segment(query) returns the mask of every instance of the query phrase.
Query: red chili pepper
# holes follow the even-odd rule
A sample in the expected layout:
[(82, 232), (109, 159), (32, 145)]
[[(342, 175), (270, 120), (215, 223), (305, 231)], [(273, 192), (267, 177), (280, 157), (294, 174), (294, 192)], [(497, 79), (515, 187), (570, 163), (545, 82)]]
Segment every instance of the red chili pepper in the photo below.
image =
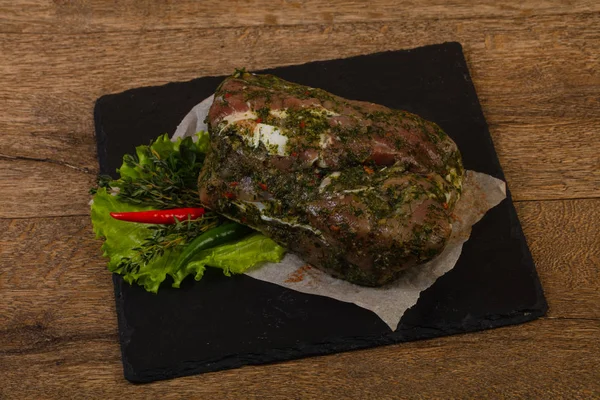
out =
[(306, 126), (306, 125), (305, 121), (301, 121), (299, 125), (300, 127), (300, 128), (304, 129)]
[(230, 93), (225, 93), (224, 97), (227, 98), (229, 98), (233, 95)]
[(448, 203), (444, 202), (442, 205), (444, 209), (448, 209), (449, 207)]
[(255, 121), (257, 124), (262, 122), (262, 119), (261, 118), (257, 118)]
[(264, 183), (259, 183), (258, 186), (264, 191), (266, 191), (268, 188), (266, 184)]
[(136, 212), (111, 212), (110, 215), (115, 219), (123, 221), (143, 223), (154, 224), (172, 224), (176, 223), (176, 220), (181, 221), (189, 219), (194, 220), (202, 216), (205, 212), (204, 208), (179, 208), (175, 209), (142, 211)]
[(296, 152), (292, 152), (291, 155), (293, 157), (297, 157), (298, 155), (298, 153)]
[(239, 186), (238, 185), (239, 183), (235, 181), (231, 182), (230, 181), (230, 186), (233, 187)]
[(224, 192), (223, 195), (225, 198), (229, 199), (233, 199), (237, 196), (233, 193), (229, 192)]

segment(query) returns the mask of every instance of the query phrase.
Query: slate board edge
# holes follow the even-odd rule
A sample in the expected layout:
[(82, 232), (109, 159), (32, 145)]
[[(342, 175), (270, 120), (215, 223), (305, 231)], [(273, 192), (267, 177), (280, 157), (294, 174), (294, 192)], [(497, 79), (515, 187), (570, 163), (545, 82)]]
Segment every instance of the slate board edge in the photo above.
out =
[[(545, 314), (546, 309), (536, 309), (520, 310), (508, 315), (489, 320), (489, 325), (483, 324), (445, 330), (440, 334), (440, 329), (427, 327), (418, 327), (424, 334), (413, 336), (406, 333), (396, 332), (388, 335), (366, 336), (355, 339), (352, 348), (348, 348), (348, 338), (342, 338), (325, 342), (306, 344), (296, 347), (283, 349), (275, 348), (267, 352), (238, 354), (231, 354), (200, 365), (196, 361), (182, 362), (178, 368), (165, 368), (141, 371), (137, 374), (133, 367), (126, 362), (124, 351), (128, 338), (127, 333), (129, 329), (125, 321), (121, 318), (123, 306), (121, 302), (120, 290), (122, 285), (126, 284), (117, 274), (113, 274), (113, 278), (115, 297), (118, 319), (124, 378), (132, 383), (146, 383), (211, 372), (216, 372), (251, 365), (265, 365), (280, 362), (366, 349), (412, 341), (426, 340), (445, 336), (465, 334), (491, 329), (526, 323), (541, 317)], [(219, 362), (219, 366), (215, 367), (211, 364)]]
[(106, 148), (107, 136), (103, 128), (101, 115), (100, 110), (100, 106), (104, 101), (112, 95), (106, 95), (97, 99), (94, 106), (94, 120), (95, 134), (97, 149), (97, 154), (99, 166), (99, 175), (110, 173), (106, 170), (105, 166), (107, 163), (107, 155)]

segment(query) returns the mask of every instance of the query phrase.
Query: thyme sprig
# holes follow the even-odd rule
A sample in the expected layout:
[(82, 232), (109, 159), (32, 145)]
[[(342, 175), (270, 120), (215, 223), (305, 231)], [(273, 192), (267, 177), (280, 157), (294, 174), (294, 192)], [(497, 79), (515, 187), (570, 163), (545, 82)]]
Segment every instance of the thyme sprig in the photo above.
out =
[(117, 273), (138, 273), (141, 267), (148, 264), (153, 260), (163, 256), (167, 251), (174, 250), (178, 247), (183, 247), (199, 235), (219, 225), (221, 221), (216, 214), (212, 213), (196, 220), (189, 220), (179, 221), (175, 224), (169, 225), (151, 225), (147, 227), (152, 231), (152, 235), (144, 240), (139, 246), (132, 250), (136, 252), (135, 256), (122, 258), (117, 266)]

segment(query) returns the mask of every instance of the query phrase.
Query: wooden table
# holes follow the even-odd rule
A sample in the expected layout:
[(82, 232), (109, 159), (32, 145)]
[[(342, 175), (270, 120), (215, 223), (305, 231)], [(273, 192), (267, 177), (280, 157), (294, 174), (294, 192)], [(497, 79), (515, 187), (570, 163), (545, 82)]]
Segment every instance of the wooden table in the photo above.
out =
[[(488, 1), (483, 6), (460, 0), (447, 7), (442, 0), (352, 2), (307, 0), (195, 1), (17, 1), (1, 0), (0, 11), (0, 398), (106, 398), (227, 397), (332, 398), (479, 397), (569, 398), (600, 397), (600, 1)], [(447, 41), (461, 42), (551, 308), (547, 317), (526, 325), (258, 367), (250, 367), (139, 386), (127, 383), (122, 376), (111, 278), (90, 226), (88, 188), (94, 184), (97, 168), (92, 112), (96, 97), (134, 87), (227, 73), (240, 66), (256, 69), (412, 47)]]

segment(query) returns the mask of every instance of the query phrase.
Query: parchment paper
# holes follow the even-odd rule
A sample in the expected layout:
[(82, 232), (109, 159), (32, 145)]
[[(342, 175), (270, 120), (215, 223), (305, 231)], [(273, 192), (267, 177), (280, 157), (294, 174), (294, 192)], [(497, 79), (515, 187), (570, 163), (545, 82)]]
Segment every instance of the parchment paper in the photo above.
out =
[[(256, 279), (276, 284), (300, 292), (324, 296), (355, 304), (375, 313), (394, 331), (406, 310), (415, 305), (421, 292), (431, 286), (438, 278), (452, 269), (458, 260), (464, 243), (469, 239), (472, 226), (482, 218), (488, 210), (499, 204), (506, 196), (505, 182), (488, 175), (473, 171), (467, 171), (463, 185), (463, 193), (454, 210), (452, 234), (446, 247), (442, 253), (430, 262), (410, 268), (396, 281), (391, 284), (377, 288), (359, 286), (331, 276), (305, 263), (298, 256), (288, 253), (280, 263), (265, 263), (245, 273)], [(197, 105), (189, 112), (178, 126), (171, 140), (192, 135), (198, 131), (207, 129), (204, 120), (215, 96), (211, 96)]]

